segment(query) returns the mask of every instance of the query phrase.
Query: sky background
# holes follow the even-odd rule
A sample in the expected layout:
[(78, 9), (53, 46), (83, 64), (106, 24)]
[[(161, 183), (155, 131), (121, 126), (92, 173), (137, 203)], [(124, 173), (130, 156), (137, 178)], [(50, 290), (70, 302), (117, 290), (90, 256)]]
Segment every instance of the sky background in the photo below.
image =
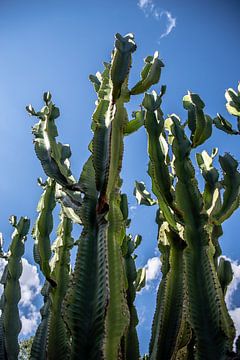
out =
[[(42, 106), (42, 92), (50, 90), (56, 105), (60, 107), (61, 116), (57, 121), (59, 133), (59, 141), (70, 144), (73, 153), (71, 163), (74, 174), (77, 178), (88, 155), (87, 147), (92, 135), (90, 130), (91, 116), (94, 110), (96, 97), (88, 76), (102, 70), (102, 61), (109, 61), (115, 33), (134, 33), (138, 48), (133, 57), (133, 64), (130, 77), (130, 85), (135, 84), (139, 77), (144, 58), (158, 50), (165, 65), (160, 82), (168, 86), (163, 102), (164, 114), (177, 113), (184, 121), (187, 115), (182, 106), (182, 99), (188, 90), (199, 93), (206, 104), (206, 113), (213, 117), (218, 112), (230, 119), (225, 109), (224, 91), (230, 87), (236, 88), (239, 79), (239, 32), (240, 0), (191, 1), (187, 0), (152, 1), (148, 0), (97, 1), (51, 0), (0, 0), (0, 129), (1, 139), (0, 162), (1, 166), (0, 187), (0, 228), (4, 236), (7, 249), (12, 228), (7, 221), (11, 214), (30, 216), (32, 223), (36, 217), (36, 208), (41, 192), (36, 180), (40, 176), (45, 177), (33, 150), (31, 128), (35, 121), (26, 114), (25, 106), (31, 102), (36, 110)], [(142, 353), (147, 352), (156, 292), (160, 276), (160, 266), (159, 255), (156, 249), (156, 228), (154, 221), (156, 208), (138, 207), (132, 194), (135, 180), (143, 180), (150, 190), (150, 181), (146, 173), (148, 164), (146, 132), (142, 129), (125, 140), (125, 154), (122, 175), (124, 182), (123, 189), (129, 196), (130, 214), (132, 218), (131, 233), (143, 235), (143, 242), (138, 251), (137, 266), (147, 266), (147, 287), (138, 296), (136, 301), (140, 320), (138, 328)], [(22, 336), (29, 336), (36, 326), (39, 319), (37, 310), (41, 302), (39, 294), (42, 279), (38, 274), (32, 258), (32, 240), (30, 236), (26, 243), (24, 270), (21, 280), (22, 287), (21, 314), (23, 322)], [(232, 261), (235, 277), (227, 296), (227, 303), (237, 327), (240, 332), (240, 280), (239, 214), (238, 210), (224, 226), (224, 235), (221, 240), (223, 254)], [(228, 151), (240, 160), (239, 138), (229, 136), (215, 129), (212, 138), (196, 150), (211, 149), (217, 146), (221, 154)], [(130, 115), (132, 110), (138, 110), (142, 96), (134, 98), (128, 109)], [(79, 229), (74, 229), (75, 238), (79, 235)]]

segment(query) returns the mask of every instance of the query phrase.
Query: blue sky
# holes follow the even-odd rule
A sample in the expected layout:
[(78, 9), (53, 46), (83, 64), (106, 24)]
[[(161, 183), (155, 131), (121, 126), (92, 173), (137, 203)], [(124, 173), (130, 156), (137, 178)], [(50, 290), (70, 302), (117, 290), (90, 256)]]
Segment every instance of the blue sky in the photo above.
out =
[[(123, 34), (134, 32), (138, 48), (134, 55), (130, 83), (134, 84), (137, 80), (143, 63), (143, 58), (158, 50), (165, 65), (160, 83), (167, 85), (167, 93), (164, 98), (163, 109), (166, 114), (175, 113), (186, 119), (186, 113), (182, 107), (182, 98), (188, 90), (199, 93), (206, 104), (206, 112), (213, 117), (218, 112), (227, 117), (224, 94), (226, 88), (236, 87), (239, 79), (239, 27), (240, 5), (238, 0), (191, 1), (187, 0), (152, 1), (148, 0), (108, 1), (42, 0), (34, 1), (0, 0), (0, 127), (1, 141), (0, 161), (1, 165), (0, 188), (1, 209), (0, 228), (4, 235), (7, 245), (11, 230), (8, 220), (9, 214), (27, 215), (34, 219), (36, 215), (36, 207), (41, 191), (36, 183), (37, 177), (44, 175), (33, 151), (31, 129), (34, 121), (26, 115), (25, 106), (31, 102), (35, 108), (42, 107), (42, 93), (47, 90), (51, 91), (55, 102), (60, 108), (62, 117), (58, 120), (59, 140), (65, 143), (70, 143), (73, 154), (72, 159), (72, 170), (77, 178), (88, 155), (87, 146), (91, 138), (90, 125), (94, 108), (95, 94), (88, 79), (88, 75), (102, 69), (102, 61), (109, 60), (116, 32)], [(156, 228), (154, 224), (155, 208), (136, 207), (136, 202), (132, 194), (135, 179), (144, 181), (150, 190), (150, 181), (146, 173), (148, 160), (146, 149), (146, 135), (143, 128), (138, 133), (126, 139), (124, 164), (122, 174), (124, 181), (124, 189), (129, 195), (129, 204), (131, 208), (133, 234), (139, 233), (143, 235), (143, 242), (138, 252), (138, 265), (143, 266), (152, 258), (148, 266), (149, 287), (138, 296), (137, 303), (140, 316), (139, 332), (142, 352), (147, 350), (147, 345), (150, 332), (151, 318), (155, 304), (155, 294), (159, 276), (159, 263), (156, 259)], [(239, 211), (224, 226), (224, 235), (221, 241), (223, 253), (233, 261), (240, 259), (240, 249), (238, 237)], [(240, 160), (239, 138), (228, 136), (214, 129), (214, 136), (199, 150), (208, 149), (218, 146), (221, 154), (228, 150)], [(32, 241), (29, 236), (26, 246), (26, 258), (32, 263)], [(129, 107), (129, 114), (138, 108), (142, 97), (137, 97)], [(231, 307), (238, 310), (240, 304), (236, 294), (232, 292)], [(236, 263), (236, 274), (240, 277), (239, 269)], [(236, 290), (240, 281), (234, 283)]]

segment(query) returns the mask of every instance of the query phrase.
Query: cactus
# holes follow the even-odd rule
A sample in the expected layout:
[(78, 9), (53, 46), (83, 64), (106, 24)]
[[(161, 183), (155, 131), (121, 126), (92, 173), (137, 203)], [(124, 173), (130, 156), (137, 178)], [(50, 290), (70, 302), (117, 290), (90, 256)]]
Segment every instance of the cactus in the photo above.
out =
[[(96, 108), (92, 116), (91, 129), (94, 135), (89, 145), (90, 156), (84, 164), (79, 180), (74, 177), (70, 168), (71, 148), (57, 141), (58, 132), (55, 121), (60, 116), (60, 112), (53, 102), (49, 91), (43, 94), (44, 107), (38, 112), (31, 105), (27, 106), (28, 113), (38, 119), (33, 128), (35, 152), (47, 177), (46, 181), (38, 181), (43, 190), (37, 209), (38, 215), (32, 233), (34, 240), (34, 258), (45, 279), (42, 294), (44, 303), (40, 311), (42, 318), (32, 342), (30, 360), (64, 359), (140, 360), (140, 355), (137, 331), (138, 317), (134, 302), (137, 294), (145, 285), (146, 268), (136, 269), (135, 260), (137, 256), (135, 252), (142, 239), (139, 234), (133, 238), (129, 233), (128, 202), (127, 195), (121, 192), (122, 183), (121, 174), (125, 138), (144, 126), (147, 133), (149, 161), (148, 173), (151, 178), (154, 198), (142, 182), (136, 182), (134, 193), (139, 204), (150, 206), (157, 205), (158, 247), (161, 253), (162, 277), (158, 291), (149, 350), (142, 358), (147, 360), (168, 359), (226, 359), (233, 355), (232, 348), (235, 332), (232, 321), (227, 311), (224, 296), (233, 276), (230, 262), (221, 257), (219, 238), (222, 234), (222, 223), (228, 219), (239, 206), (240, 192), (240, 175), (237, 161), (229, 154), (218, 157), (223, 174), (223, 179), (214, 165), (217, 149), (210, 155), (205, 151), (196, 154), (197, 163), (204, 180), (204, 190), (200, 192), (192, 160), (192, 152), (212, 135), (212, 124), (230, 134), (239, 134), (240, 103), (239, 94), (228, 88), (226, 95), (228, 112), (238, 118), (238, 130), (234, 130), (231, 124), (220, 115), (214, 120), (204, 113), (204, 103), (198, 95), (190, 92), (183, 98), (183, 105), (188, 114), (185, 124), (174, 114), (165, 118), (160, 106), (167, 87), (162, 85), (160, 93), (144, 93), (158, 83), (164, 66), (157, 53), (146, 58), (140, 79), (130, 90), (128, 84), (133, 54), (137, 48), (132, 33), (124, 36), (117, 34), (113, 53), (110, 62), (105, 62), (103, 71), (89, 77), (97, 94)], [(4, 253), (0, 236), (0, 256), (8, 260), (1, 282), (5, 285), (1, 301), (0, 334), (0, 357), (4, 359), (16, 359), (19, 351), (18, 336), (21, 327), (17, 305), (20, 298), (19, 278), (22, 270), (21, 263), (29, 222), (28, 218), (21, 218), (19, 222), (13, 216), (12, 223), (15, 228), (9, 253)], [(126, 105), (135, 95), (144, 94), (141, 108), (132, 113), (132, 120), (128, 119)], [(56, 239), (52, 244), (52, 235), (55, 206), (59, 209), (60, 218)], [(73, 223), (81, 226), (81, 237), (75, 242), (71, 235)], [(77, 247), (74, 269), (70, 265), (71, 249)], [(185, 131), (186, 124), (190, 131), (190, 139)], [(237, 357), (239, 353), (239, 338), (237, 344)]]
[[(74, 271), (70, 278), (68, 290), (61, 306), (66, 327), (64, 331), (69, 331), (71, 347), (69, 354), (72, 359), (93, 359), (102, 357), (107, 359), (124, 358), (128, 359), (139, 358), (138, 342), (136, 333), (137, 317), (133, 303), (135, 298), (135, 280), (139, 290), (144, 283), (144, 270), (134, 271), (133, 249), (140, 243), (139, 238), (135, 243), (125, 234), (129, 223), (127, 216), (127, 199), (120, 191), (122, 182), (120, 175), (122, 164), (124, 136), (133, 133), (143, 125), (143, 110), (133, 113), (133, 120), (129, 121), (125, 105), (132, 96), (142, 93), (158, 82), (163, 64), (156, 53), (151, 57), (146, 58), (140, 81), (129, 91), (128, 80), (132, 59), (132, 53), (137, 49), (132, 33), (123, 37), (117, 33), (114, 52), (110, 63), (104, 63), (104, 71), (89, 77), (97, 94), (96, 108), (92, 117), (93, 138), (89, 145), (91, 155), (84, 166), (80, 178), (77, 182), (71, 173), (69, 160), (71, 153), (69, 147), (56, 141), (57, 133), (55, 119), (60, 115), (59, 110), (53, 103), (50, 92), (43, 95), (45, 106), (37, 113), (32, 106), (26, 107), (31, 116), (39, 117), (39, 122), (32, 128), (35, 139), (35, 151), (48, 178), (39, 208), (39, 216), (33, 233), (35, 237), (36, 258), (47, 280), (51, 285), (49, 295), (49, 317), (48, 321), (43, 317), (49, 331), (46, 347), (47, 355), (51, 359), (50, 350), (55, 336), (51, 335), (51, 322), (54, 305), (53, 297), (59, 286), (51, 268), (50, 234), (54, 201), (60, 202), (63, 215), (84, 227), (78, 243), (78, 249)], [(47, 231), (41, 228), (42, 219), (47, 215), (48, 222)], [(50, 192), (56, 200), (50, 201)], [(134, 343), (133, 349), (131, 343), (132, 339)], [(86, 272), (91, 268), (91, 273)]]
[(4, 285), (4, 290), (1, 298), (1, 302), (0, 306), (2, 311), (0, 320), (1, 338), (0, 357), (3, 359), (15, 360), (18, 356), (19, 351), (18, 336), (21, 329), (21, 322), (19, 316), (18, 305), (21, 295), (19, 281), (22, 271), (22, 263), (21, 258), (24, 252), (24, 246), (30, 225), (29, 219), (22, 216), (18, 222), (16, 216), (11, 216), (10, 221), (14, 229), (12, 236), (12, 241), (7, 256), (7, 262), (0, 283)]
[(44, 304), (40, 310), (41, 317), (41, 321), (36, 331), (31, 348), (31, 352), (30, 359), (33, 360), (42, 360), (46, 359), (47, 340), (49, 324), (50, 312), (50, 307), (51, 303), (50, 298), (51, 284), (47, 281), (46, 281), (41, 291), (41, 293), (44, 299)]
[(53, 217), (52, 212), (56, 205), (55, 194), (55, 181), (49, 178), (45, 184), (41, 184), (44, 190), (39, 202), (37, 209), (39, 215), (36, 222), (32, 232), (33, 239), (35, 240), (34, 247), (34, 257), (35, 261), (39, 264), (41, 270), (46, 278), (51, 284), (52, 286), (56, 286), (55, 281), (50, 277), (51, 271), (49, 262), (51, 257), (51, 248), (50, 235), (52, 231), (53, 227)]
[(213, 121), (216, 127), (221, 130), (229, 134), (234, 135), (239, 135), (240, 133), (240, 84), (238, 84), (238, 86), (237, 93), (235, 90), (231, 88), (227, 89), (225, 93), (225, 97), (227, 101), (226, 106), (226, 108), (229, 114), (235, 116), (237, 119), (237, 130), (236, 130), (232, 128), (232, 124), (227, 120), (220, 114), (217, 114), (217, 116)]
[(48, 359), (66, 359), (70, 349), (70, 343), (67, 329), (63, 319), (62, 308), (62, 304), (68, 288), (70, 271), (70, 250), (72, 249), (74, 241), (71, 236), (72, 226), (72, 221), (63, 214), (60, 214), (60, 223), (57, 232), (57, 238), (52, 247), (54, 254), (51, 260), (50, 264), (52, 272), (51, 271), (51, 276), (55, 281), (57, 287), (53, 287), (50, 293), (50, 312), (48, 340), (47, 349)]
[[(213, 160), (217, 153), (215, 148), (211, 157), (206, 151), (196, 154), (198, 164), (205, 181), (205, 187), (203, 193), (199, 191), (194, 169), (190, 156), (192, 149), (202, 144), (211, 136), (212, 122), (211, 118), (203, 113), (204, 103), (197, 94), (188, 93), (183, 99), (184, 108), (188, 111), (188, 117), (187, 124), (191, 132), (190, 141), (187, 137), (179, 118), (174, 114), (165, 119), (160, 108), (163, 92), (158, 95), (154, 92), (145, 95), (142, 105), (145, 109), (144, 122), (148, 137), (149, 168), (148, 172), (152, 181), (152, 189), (157, 198), (159, 208), (156, 220), (159, 225), (159, 234), (158, 241), (162, 262), (162, 278), (158, 292), (156, 310), (153, 323), (149, 354), (151, 360), (157, 359), (194, 358), (199, 359), (226, 358), (231, 351), (235, 334), (233, 323), (227, 311), (224, 299), (227, 287), (231, 280), (231, 265), (222, 259), (218, 262), (221, 251), (218, 240), (222, 234), (221, 225), (238, 208), (239, 200), (239, 174), (236, 160), (229, 154), (218, 157), (224, 175), (223, 180), (219, 180), (219, 173), (213, 165)], [(151, 194), (144, 188), (144, 184), (136, 182), (135, 194), (140, 204), (153, 205)], [(224, 190), (222, 197), (220, 189)]]

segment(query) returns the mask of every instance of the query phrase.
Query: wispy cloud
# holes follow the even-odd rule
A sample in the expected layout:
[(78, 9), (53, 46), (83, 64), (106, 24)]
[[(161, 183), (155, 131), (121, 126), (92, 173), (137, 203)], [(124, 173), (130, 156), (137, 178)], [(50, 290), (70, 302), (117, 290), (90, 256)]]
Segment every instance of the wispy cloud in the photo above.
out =
[(139, 0), (138, 3), (139, 8), (143, 11), (146, 17), (152, 16), (150, 17), (152, 17), (156, 20), (164, 24), (164, 29), (161, 35), (160, 34), (160, 39), (161, 39), (169, 35), (176, 26), (176, 19), (170, 12), (166, 10), (162, 10), (158, 7), (156, 5), (153, 0)]
[(154, 6), (153, 0), (139, 0), (138, 3), (139, 8), (144, 11), (145, 15), (148, 16), (150, 12), (154, 10), (155, 4)]
[(135, 205), (133, 205), (129, 207), (130, 212), (131, 211), (135, 211), (137, 208), (137, 206)]
[(163, 11), (160, 13), (160, 17), (166, 17), (166, 19), (167, 19), (165, 32), (162, 33), (160, 37), (161, 38), (165, 37), (170, 34), (170, 33), (176, 25), (176, 20), (169, 11)]

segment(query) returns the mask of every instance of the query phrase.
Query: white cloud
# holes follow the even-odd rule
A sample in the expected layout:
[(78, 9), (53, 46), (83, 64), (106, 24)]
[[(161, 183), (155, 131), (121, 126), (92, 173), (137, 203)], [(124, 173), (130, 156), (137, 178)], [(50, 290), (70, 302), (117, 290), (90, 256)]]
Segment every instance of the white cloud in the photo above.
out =
[(143, 11), (146, 17), (152, 16), (155, 20), (163, 22), (165, 19), (164, 26), (165, 24), (165, 29), (161, 35), (160, 38), (161, 39), (169, 35), (171, 32), (176, 26), (176, 19), (169, 11), (165, 10), (160, 10), (155, 4), (153, 0), (139, 0), (138, 3), (139, 8)]
[(236, 330), (236, 337), (240, 335), (240, 307), (238, 307), (234, 309), (229, 311), (231, 317), (234, 323)]
[(138, 2), (138, 6), (142, 9), (151, 5), (152, 5), (152, 0), (139, 0)]
[(165, 16), (167, 20), (166, 24), (166, 28), (164, 32), (161, 34), (160, 38), (166, 37), (166, 36), (170, 34), (170, 33), (176, 25), (176, 20), (169, 11), (163, 11), (160, 13), (160, 17)]
[(154, 257), (149, 259), (145, 267), (146, 269), (146, 283), (149, 283), (154, 280), (158, 279), (160, 275), (161, 263), (159, 257)]
[(138, 293), (141, 294), (143, 290), (144, 291), (147, 291), (151, 289), (153, 284), (155, 288), (156, 286), (155, 280), (159, 280), (161, 275), (161, 262), (159, 256), (157, 256), (152, 258), (149, 259), (144, 267), (146, 270), (146, 280), (145, 287)]
[(39, 294), (41, 289), (40, 284), (40, 279), (37, 271), (37, 267), (35, 265), (31, 265), (24, 257), (22, 260), (23, 267), (23, 271), (21, 277), (20, 276), (21, 296), (20, 305), (25, 306), (23, 307), (29, 306), (31, 305), (34, 298)]
[(234, 307), (233, 300), (233, 296), (234, 292), (238, 289), (238, 287), (240, 284), (240, 264), (239, 264), (235, 261), (231, 260), (231, 259), (224, 256), (223, 257), (223, 258), (231, 262), (232, 269), (233, 273), (233, 279), (229, 286), (227, 290), (225, 299), (228, 309), (232, 309)]
[(23, 270), (22, 274), (20, 278), (21, 294), (21, 299), (19, 303), (20, 307), (20, 316), (22, 324), (21, 335), (25, 336), (31, 334), (37, 327), (40, 317), (39, 311), (33, 303), (33, 300), (39, 295), (41, 290), (40, 281), (36, 266), (29, 263), (27, 259), (23, 258), (22, 261), (23, 266)]
[(27, 313), (27, 317), (23, 314), (20, 315), (21, 320), (22, 324), (21, 335), (25, 336), (30, 334), (34, 331), (35, 331), (38, 325), (40, 318), (40, 313), (35, 306), (31, 304), (28, 308)]

